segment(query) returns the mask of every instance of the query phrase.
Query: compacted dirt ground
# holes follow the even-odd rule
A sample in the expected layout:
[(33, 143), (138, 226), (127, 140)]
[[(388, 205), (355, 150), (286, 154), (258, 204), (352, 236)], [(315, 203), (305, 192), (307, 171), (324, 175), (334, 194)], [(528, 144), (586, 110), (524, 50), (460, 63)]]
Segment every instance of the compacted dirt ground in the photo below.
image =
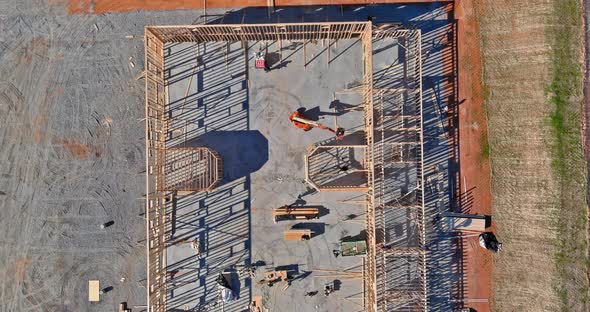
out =
[[(487, 135), (487, 124), (485, 106), (485, 92), (482, 82), (482, 58), (479, 41), (480, 40), (478, 14), (478, 7), (474, 1), (458, 1), (455, 5), (455, 16), (457, 21), (458, 53), (458, 85), (459, 161), (460, 169), (459, 180), (460, 208), (462, 213), (493, 215), (490, 188), (490, 176), (489, 149)], [(464, 305), (480, 311), (490, 311), (489, 301), (492, 287), (491, 280), (493, 268), (491, 254), (479, 246), (477, 235), (466, 234), (463, 239), (463, 247), (465, 278)], [(493, 231), (494, 227), (489, 227), (487, 231)]]
[[(115, 15), (67, 15), (67, 5), (49, 1), (1, 1), (0, 6), (0, 173), (0, 301), (0, 311), (115, 311), (119, 303), (125, 301), (132, 307), (145, 305), (146, 298), (144, 193), (145, 189), (144, 100), (144, 81), (136, 79), (143, 69), (143, 39), (144, 25), (156, 23), (159, 18), (173, 19), (181, 23), (190, 23), (195, 15), (184, 12), (137, 12)], [(109, 288), (99, 303), (88, 303), (88, 280), (99, 280), (101, 288)], [(99, 226), (105, 223), (110, 225), (103, 229)]]

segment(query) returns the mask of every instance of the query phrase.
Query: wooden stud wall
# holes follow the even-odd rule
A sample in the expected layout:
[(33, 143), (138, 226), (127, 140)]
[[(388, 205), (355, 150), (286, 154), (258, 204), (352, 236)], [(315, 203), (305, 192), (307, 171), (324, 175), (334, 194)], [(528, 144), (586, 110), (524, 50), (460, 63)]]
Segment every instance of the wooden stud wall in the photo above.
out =
[(377, 308), (376, 262), (375, 212), (375, 181), (374, 174), (375, 170), (374, 161), (374, 144), (373, 101), (373, 73), (372, 56), (373, 50), (372, 45), (373, 37), (373, 33), (372, 29), (368, 28), (363, 35), (362, 40), (364, 70), (363, 77), (362, 93), (364, 106), (364, 117), (366, 144), (365, 155), (365, 165), (367, 169), (368, 188), (365, 202), (367, 245), (367, 253), (364, 271), (365, 275), (363, 279), (365, 292), (365, 310), (369, 312), (375, 312)]
[[(305, 23), (283, 24), (230, 25), (149, 26), (145, 28), (145, 35), (144, 39), (145, 53), (146, 105), (145, 109), (146, 121), (146, 209), (148, 273), (147, 284), (148, 312), (166, 312), (166, 235), (167, 205), (171, 205), (173, 194), (166, 188), (166, 140), (169, 130), (169, 120), (166, 116), (164, 69), (164, 44), (169, 42), (260, 41), (279, 41), (279, 46), (282, 40), (301, 41), (332, 40), (360, 38), (371, 43), (371, 22), (343, 22), (341, 23)], [(372, 51), (365, 49), (365, 60), (370, 60)], [(217, 170), (217, 176), (222, 176), (220, 163)]]
[[(380, 224), (380, 230), (385, 232), (384, 209), (412, 209), (417, 217), (415, 221), (418, 233), (418, 247), (400, 247), (386, 248), (380, 244), (376, 245), (375, 256), (379, 273), (380, 284), (376, 293), (376, 304), (380, 311), (395, 311), (396, 307), (393, 303), (398, 304), (403, 303), (405, 308), (409, 308), (413, 311), (427, 311), (427, 290), (424, 215), (423, 137), (422, 130), (421, 39), (421, 34), (419, 30), (389, 28), (375, 30), (373, 37), (377, 39), (384, 38), (406, 38), (405, 49), (408, 54), (407, 71), (409, 78), (413, 78), (412, 88), (388, 89), (374, 90), (374, 95), (379, 104), (374, 109), (376, 119), (374, 129), (381, 137), (378, 146), (373, 146), (375, 173), (379, 175), (379, 181), (385, 181), (384, 166), (392, 161), (385, 157), (386, 146), (417, 146), (415, 160), (411, 162), (417, 164), (417, 201), (410, 206), (388, 206), (380, 200), (374, 212), (375, 222)], [(416, 264), (418, 268), (417, 274), (421, 277), (417, 284), (407, 285), (413, 289), (405, 294), (388, 291), (386, 283), (387, 277), (387, 264), (397, 257), (404, 257)], [(396, 118), (403, 121), (398, 124), (392, 123), (392, 118), (383, 115), (382, 98), (385, 93), (410, 92), (412, 104), (416, 107), (417, 116), (406, 115), (402, 114)], [(417, 124), (412, 128), (405, 128), (403, 120), (408, 120)], [(380, 199), (384, 194), (384, 190), (374, 190)]]
[(203, 147), (196, 147), (192, 148), (167, 148), (165, 152), (165, 164), (164, 168), (165, 186), (166, 191), (197, 192), (212, 190), (222, 177), (221, 158), (217, 152), (211, 149)]
[[(367, 254), (363, 270), (363, 283), (365, 311), (376, 312), (379, 304), (388, 301), (419, 300), (421, 309), (426, 311), (426, 253), (413, 250), (385, 250), (376, 244), (375, 223), (377, 219), (375, 208), (375, 175), (374, 106), (374, 93), (381, 90), (373, 90), (372, 42), (381, 36), (409, 38), (414, 44), (411, 48), (414, 54), (413, 70), (416, 74), (416, 86), (415, 98), (420, 111), (419, 140), (420, 146), (419, 161), (419, 177), (422, 191), (421, 198), (421, 227), (420, 246), (425, 244), (424, 222), (423, 169), (422, 109), (420, 31), (403, 29), (397, 27), (379, 28), (374, 29), (371, 22), (344, 22), (338, 23), (251, 24), (227, 25), (150, 26), (145, 28), (146, 104), (146, 205), (148, 271), (148, 312), (166, 311), (166, 240), (165, 231), (167, 204), (172, 202), (170, 193), (165, 190), (165, 146), (168, 129), (168, 121), (165, 115), (166, 105), (164, 99), (165, 95), (163, 45), (168, 42), (261, 41), (299, 41), (334, 40), (360, 38), (362, 43), (364, 70), (363, 75), (363, 85), (357, 90), (362, 93), (366, 139), (365, 154), (365, 166), (368, 184), (366, 191), (365, 203), (367, 242)], [(405, 294), (377, 293), (377, 262), (384, 263), (388, 257), (399, 255), (401, 252), (420, 257), (422, 281), (422, 289)], [(306, 179), (310, 178), (306, 169)], [(306, 167), (310, 164), (306, 158)]]
[(278, 24), (251, 24), (219, 25), (197, 25), (175, 26), (150, 26), (149, 30), (156, 34), (165, 42), (221, 42), (225, 41), (229, 42), (252, 41), (280, 41), (285, 40), (296, 41), (319, 40), (329, 39), (333, 40), (359, 38), (365, 31), (368, 24), (367, 22), (345, 22), (337, 23), (327, 22), (325, 23), (300, 23)]
[(163, 43), (158, 37), (147, 28), (144, 35), (145, 54), (145, 73), (146, 95), (145, 117), (146, 129), (146, 226), (147, 232), (146, 236), (147, 242), (147, 293), (149, 312), (164, 312), (166, 308), (166, 270), (165, 257), (166, 235), (166, 217), (167, 205), (172, 202), (169, 194), (163, 191), (164, 181), (163, 171), (165, 144), (167, 132), (167, 124), (165, 120), (165, 101)]

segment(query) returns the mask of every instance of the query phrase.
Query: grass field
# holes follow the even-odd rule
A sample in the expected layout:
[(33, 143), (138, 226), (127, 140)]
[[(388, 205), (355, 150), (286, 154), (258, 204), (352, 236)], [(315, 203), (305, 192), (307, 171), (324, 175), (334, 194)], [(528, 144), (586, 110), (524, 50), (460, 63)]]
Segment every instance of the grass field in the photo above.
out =
[(498, 236), (504, 243), (504, 251), (495, 257), (493, 310), (500, 311), (588, 311), (587, 246), (587, 207), (585, 197), (586, 183), (581, 137), (582, 65), (581, 9), (577, 0), (518, 1), (514, 0), (495, 1), (487, 0), (481, 6), (481, 35), (485, 73), (484, 80), (489, 93), (487, 104), (489, 127), (489, 154), (492, 164), (492, 186), (494, 213)]

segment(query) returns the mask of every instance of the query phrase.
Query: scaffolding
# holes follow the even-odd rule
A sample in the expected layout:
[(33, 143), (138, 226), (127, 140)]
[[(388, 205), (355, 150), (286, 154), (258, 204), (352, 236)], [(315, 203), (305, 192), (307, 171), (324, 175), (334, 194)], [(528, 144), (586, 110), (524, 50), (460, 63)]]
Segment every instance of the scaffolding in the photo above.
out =
[[(417, 209), (421, 232), (421, 240), (417, 247), (408, 249), (393, 249), (377, 239), (376, 223), (381, 220), (385, 206), (382, 202), (383, 192), (376, 183), (383, 180), (381, 174), (384, 163), (383, 134), (387, 125), (381, 117), (382, 106), (374, 107), (374, 102), (379, 103), (379, 96), (389, 91), (384, 88), (374, 89), (372, 57), (374, 40), (385, 37), (396, 38), (404, 36), (418, 42), (412, 51), (417, 61), (414, 69), (420, 73), (414, 77), (415, 82), (410, 88), (420, 111), (413, 117), (415, 129), (401, 129), (415, 134), (419, 153), (412, 149), (419, 159), (420, 175), (422, 163), (420, 37), (420, 30), (402, 30), (395, 26), (373, 29), (372, 22), (349, 22), (329, 23), (316, 23), (213, 25), (151, 26), (144, 28), (146, 101), (145, 111), (146, 141), (146, 188), (147, 284), (148, 312), (166, 311), (167, 283), (166, 266), (167, 224), (174, 193), (182, 185), (186, 186), (186, 178), (181, 184), (170, 183), (171, 175), (170, 151), (173, 147), (167, 147), (167, 142), (172, 136), (169, 127), (171, 120), (168, 107), (164, 74), (164, 47), (166, 43), (185, 42), (241, 42), (246, 56), (248, 52), (248, 41), (261, 42), (278, 42), (280, 52), (284, 41), (303, 42), (304, 66), (307, 66), (306, 44), (321, 42), (330, 46), (334, 41), (346, 39), (361, 39), (363, 55), (363, 83), (353, 91), (362, 93), (365, 143), (360, 149), (364, 155), (362, 173), (366, 183), (359, 185), (365, 193), (367, 252), (363, 273), (363, 283), (365, 310), (370, 312), (387, 309), (386, 301), (420, 301), (422, 310), (426, 310), (426, 282), (424, 246), (423, 203)], [(383, 289), (377, 290), (377, 265), (381, 266), (379, 276), (383, 274), (385, 258), (399, 256), (416, 255), (422, 259), (421, 289), (395, 294), (384, 294)], [(216, 184), (220, 175), (216, 178), (188, 187), (202, 191)], [(215, 160), (215, 153), (211, 151), (208, 155), (213, 155), (207, 163), (210, 172), (219, 172), (221, 164)], [(346, 147), (322, 146), (310, 155), (321, 150), (341, 149)], [(195, 151), (171, 151), (175, 155), (193, 155)], [(184, 175), (199, 172), (190, 168)], [(403, 145), (396, 154), (405, 153)], [(306, 162), (317, 161), (310, 158)]]

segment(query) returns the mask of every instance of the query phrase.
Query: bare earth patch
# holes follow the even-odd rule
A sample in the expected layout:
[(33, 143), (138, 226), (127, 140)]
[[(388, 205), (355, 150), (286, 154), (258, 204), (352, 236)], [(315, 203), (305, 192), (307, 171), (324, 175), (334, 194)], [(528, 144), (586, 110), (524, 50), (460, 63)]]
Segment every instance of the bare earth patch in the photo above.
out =
[(63, 139), (61, 140), (56, 140), (55, 144), (61, 144), (64, 148), (66, 150), (73, 156), (78, 159), (83, 160), (88, 158), (90, 154), (90, 148), (86, 145), (76, 141), (72, 139)]

